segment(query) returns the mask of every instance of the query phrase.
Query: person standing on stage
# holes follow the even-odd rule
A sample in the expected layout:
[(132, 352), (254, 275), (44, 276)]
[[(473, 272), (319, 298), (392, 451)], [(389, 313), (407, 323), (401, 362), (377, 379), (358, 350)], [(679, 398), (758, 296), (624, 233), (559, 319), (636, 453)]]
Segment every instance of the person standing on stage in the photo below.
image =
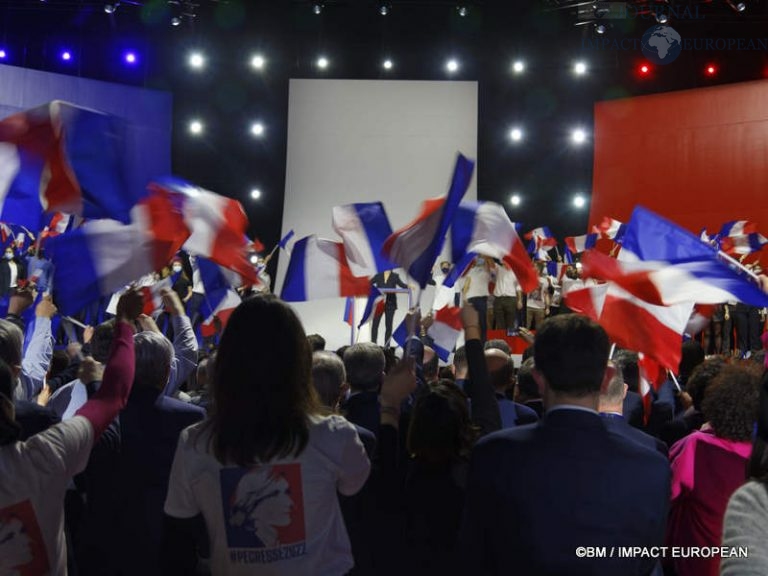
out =
[[(375, 275), (371, 280), (371, 284), (380, 289), (390, 289), (403, 288), (407, 289), (408, 285), (403, 282), (398, 274), (392, 270), (388, 270)], [(394, 314), (397, 309), (397, 293), (386, 293), (383, 314), (385, 318), (385, 345), (389, 342), (392, 334)], [(382, 314), (374, 315), (372, 326), (372, 342), (377, 343), (378, 330)]]

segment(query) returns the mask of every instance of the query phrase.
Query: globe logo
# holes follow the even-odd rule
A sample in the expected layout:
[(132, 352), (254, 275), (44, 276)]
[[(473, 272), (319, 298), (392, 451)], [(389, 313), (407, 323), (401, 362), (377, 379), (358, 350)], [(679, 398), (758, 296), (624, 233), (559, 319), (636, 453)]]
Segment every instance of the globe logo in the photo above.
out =
[(641, 42), (642, 51), (645, 57), (653, 63), (660, 65), (670, 64), (680, 55), (682, 48), (682, 43), (681, 38), (677, 31), (669, 26), (663, 25), (657, 25), (650, 28), (643, 34)]

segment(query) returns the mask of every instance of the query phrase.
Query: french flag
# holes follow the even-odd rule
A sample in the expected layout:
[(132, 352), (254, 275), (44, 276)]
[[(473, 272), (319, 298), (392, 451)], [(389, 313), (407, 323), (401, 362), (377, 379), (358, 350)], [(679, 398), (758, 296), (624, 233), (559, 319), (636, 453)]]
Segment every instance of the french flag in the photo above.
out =
[(742, 236), (759, 232), (756, 224), (746, 220), (740, 220), (738, 221), (729, 221), (722, 225), (720, 232), (720, 236), (723, 238), (733, 236)]
[(450, 355), (455, 348), (458, 339), (463, 330), (461, 318), (461, 308), (448, 306), (436, 311), (434, 315), (434, 320), (427, 332), (429, 336), (433, 339), (433, 347), (440, 359), (447, 362)]
[(288, 301), (305, 301), (325, 298), (355, 296), (366, 296), (371, 286), (367, 277), (355, 277), (347, 263), (344, 244), (321, 238), (312, 235), (299, 240), (294, 244), (281, 295), (282, 299)]
[(144, 190), (132, 190), (127, 183), (124, 125), (117, 118), (60, 101), (54, 101), (48, 104), (10, 116), (0, 122), (0, 219), (24, 225), (33, 230), (41, 229), (40, 217), (43, 211), (58, 211), (76, 214), (92, 219), (105, 218), (126, 223), (130, 222), (130, 210), (144, 194)]
[(479, 254), (491, 257), (503, 262), (513, 271), (524, 291), (529, 292), (538, 286), (538, 276), (524, 245), (518, 235), (515, 225), (509, 218), (505, 210), (501, 205), (491, 202), (465, 202), (459, 206), (451, 227), (451, 244), (453, 261), (460, 264), (454, 268), (460, 268), (469, 253), (470, 260)]
[(424, 289), (428, 283), (434, 263), (440, 254), (444, 243), (446, 234), (460, 203), (470, 184), (474, 168), (474, 162), (459, 154), (456, 163), (450, 187), (446, 197), (427, 200), (422, 205), (420, 213), (414, 221), (390, 235), (384, 243), (383, 254), (388, 260), (405, 269), (412, 278)]
[(358, 327), (359, 328), (369, 322), (374, 316), (379, 315), (379, 304), (381, 304), (383, 309), (384, 300), (384, 296), (373, 283), (370, 287), (370, 293), (369, 293), (365, 308), (361, 317)]
[(529, 249), (529, 253), (539, 252), (544, 249), (554, 248), (558, 243), (547, 226), (539, 227), (532, 230), (525, 234), (525, 239), (530, 240)]
[(380, 272), (398, 267), (382, 255), (382, 249), (385, 241), (393, 233), (382, 202), (372, 202), (370, 203), (358, 203), (333, 207), (332, 222), (333, 228), (343, 241), (348, 263), (352, 272), (356, 276), (372, 276)]
[(598, 237), (597, 233), (588, 234), (579, 236), (567, 237), (564, 239), (567, 249), (573, 254), (577, 254), (583, 252), (588, 249), (594, 248), (596, 244)]
[(75, 314), (90, 303), (102, 297), (110, 295), (142, 277), (162, 268), (172, 259), (188, 236), (188, 231), (179, 218), (174, 224), (168, 213), (164, 211), (162, 203), (139, 203), (132, 211), (133, 221), (128, 225), (112, 220), (91, 220), (71, 232), (47, 240), (46, 249), (55, 267), (53, 281), (55, 301), (64, 315)]
[(354, 326), (354, 309), (355, 301), (353, 297), (347, 297), (345, 304), (344, 316), (343, 317), (344, 322), (351, 326)]
[(637, 206), (627, 227), (622, 250), (618, 261), (592, 250), (586, 253), (582, 259), (585, 275), (614, 282), (635, 296), (651, 304), (666, 305), (684, 302), (713, 304), (734, 300), (760, 307), (768, 305), (768, 296), (759, 286), (758, 279), (737, 262), (700, 241), (698, 237), (642, 207)]
[(190, 253), (202, 256), (238, 273), (244, 281), (254, 284), (259, 284), (255, 269), (248, 260), (246, 231), (248, 227), (248, 221), (241, 204), (236, 200), (224, 197), (177, 178), (166, 178), (150, 184), (149, 189), (154, 196), (164, 198), (182, 218), (190, 234), (184, 246)]
[(195, 262), (200, 272), (200, 278), (205, 294), (205, 298), (199, 312), (206, 323), (212, 324), (214, 317), (218, 317), (223, 328), (232, 312), (241, 302), (241, 298), (233, 288), (233, 284), (239, 280), (236, 274), (210, 260), (199, 256), (195, 258)]
[(612, 240), (617, 243), (621, 244), (627, 228), (625, 224), (609, 217), (604, 217), (600, 225), (593, 227), (593, 233), (599, 234), (603, 238)]
[(745, 255), (760, 251), (764, 245), (768, 243), (768, 239), (759, 233), (755, 232), (748, 234), (724, 237), (721, 242), (721, 249), (727, 254), (733, 256), (738, 256)]
[(643, 352), (665, 367), (676, 370), (679, 365), (681, 353), (682, 336), (693, 308), (693, 302), (669, 306), (656, 306), (635, 297), (612, 282), (568, 291), (564, 297), (566, 306), (591, 318), (603, 326), (612, 341), (627, 349)]
[(295, 234), (294, 230), (292, 228), (278, 243), (279, 247), (284, 250), (287, 250), (287, 246), (288, 242), (292, 239)]

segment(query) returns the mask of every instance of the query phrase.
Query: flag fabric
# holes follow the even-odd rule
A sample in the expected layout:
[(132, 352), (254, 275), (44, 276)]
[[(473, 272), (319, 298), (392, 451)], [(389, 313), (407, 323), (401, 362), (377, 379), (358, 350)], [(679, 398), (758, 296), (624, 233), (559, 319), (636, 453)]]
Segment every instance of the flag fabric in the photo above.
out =
[(601, 324), (612, 340), (622, 347), (644, 353), (666, 368), (677, 370), (681, 356), (682, 336), (691, 313), (693, 303), (683, 303), (672, 306), (655, 306), (633, 296), (614, 283), (607, 283), (568, 291), (564, 297), (566, 305), (573, 310), (584, 314)]
[(764, 245), (768, 243), (768, 239), (762, 235), (756, 232), (743, 235), (729, 236), (722, 238), (721, 243), (721, 249), (727, 254), (733, 256), (738, 256), (745, 255), (760, 251)]
[(644, 413), (644, 424), (647, 424), (650, 415), (653, 398), (652, 391), (657, 391), (664, 379), (666, 371), (660, 364), (642, 352), (638, 352), (638, 358), (639, 380), (639, 392), (642, 398)]
[(588, 249), (595, 247), (597, 241), (598, 235), (597, 233), (592, 233), (590, 234), (582, 235), (580, 236), (566, 237), (564, 241), (567, 249), (573, 254), (581, 253)]
[(695, 304), (691, 315), (685, 329), (685, 334), (692, 336), (699, 334), (703, 330), (708, 327), (711, 317), (715, 312), (718, 305), (710, 304)]
[(433, 265), (441, 252), (448, 229), (458, 208), (460, 202), (469, 186), (475, 163), (459, 153), (448, 193), (445, 197), (425, 201), (417, 218), (406, 226), (394, 232), (384, 243), (383, 254), (388, 260), (405, 269), (412, 278), (424, 289), (428, 283)]
[(599, 234), (603, 238), (612, 240), (617, 243), (622, 244), (627, 227), (625, 224), (619, 221), (608, 217), (604, 217), (600, 225), (593, 227), (593, 233)]
[(287, 244), (295, 234), (294, 230), (292, 228), (279, 242), (279, 247), (284, 250), (287, 249)]
[(528, 249), (531, 254), (547, 249), (555, 247), (558, 244), (548, 227), (544, 226), (532, 230), (525, 234), (525, 238), (530, 241)]
[(768, 295), (759, 286), (758, 279), (737, 262), (701, 242), (698, 237), (642, 207), (638, 207), (634, 211), (624, 237), (623, 247), (618, 261), (593, 250), (586, 252), (582, 261), (585, 276), (613, 281), (635, 296), (650, 303), (660, 305), (685, 302), (711, 304), (734, 300), (760, 307), (768, 305)]
[(355, 299), (352, 297), (347, 297), (346, 299), (343, 319), (350, 327), (354, 326), (354, 311)]
[(358, 327), (359, 328), (366, 324), (377, 314), (378, 304), (382, 304), (383, 305), (385, 297), (375, 285), (371, 284), (369, 293), (365, 308), (361, 317)]
[(124, 123), (115, 117), (60, 101), (53, 101), (48, 104), (7, 117), (0, 122), (0, 219), (24, 225), (33, 230), (40, 230), (42, 212), (58, 211), (77, 214), (91, 219), (104, 218), (129, 223), (131, 209), (144, 194), (144, 190), (131, 190), (127, 183)]
[(450, 355), (455, 348), (458, 339), (463, 330), (461, 318), (461, 307), (448, 306), (436, 311), (434, 315), (434, 319), (432, 324), (426, 332), (433, 340), (432, 346), (440, 359), (447, 362)]
[[(559, 282), (564, 274), (568, 264), (566, 263), (550, 261), (546, 263), (547, 272), (549, 276), (556, 278)], [(538, 279), (537, 284), (530, 290), (526, 290), (529, 292), (537, 287), (538, 287)]]
[(743, 236), (758, 232), (756, 224), (750, 221), (744, 220), (737, 221), (730, 221), (723, 224), (719, 234), (721, 238), (724, 238), (732, 236)]
[(173, 206), (173, 210), (181, 215), (185, 224), (189, 231), (189, 236), (183, 247), (192, 254), (202, 256), (238, 273), (244, 281), (255, 284), (259, 283), (254, 267), (250, 264), (247, 253), (248, 241), (245, 234), (248, 227), (248, 220), (240, 203), (233, 199), (224, 197), (177, 178), (167, 178), (150, 183), (149, 189), (153, 196), (161, 198)]
[(538, 284), (538, 276), (531, 260), (516, 230), (515, 225), (511, 222), (502, 206), (492, 202), (473, 202), (460, 204), (451, 227), (451, 238), (452, 258), (454, 262), (462, 263), (467, 254), (471, 254), (473, 259), (477, 254), (491, 257), (503, 262), (513, 271), (524, 291), (532, 291)]
[(332, 213), (332, 222), (333, 228), (342, 239), (348, 263), (352, 272), (356, 276), (370, 276), (398, 267), (381, 254), (384, 243), (392, 233), (391, 226), (382, 202), (372, 202), (370, 203), (357, 203), (334, 207)]
[(163, 268), (171, 260), (189, 234), (179, 218), (174, 224), (172, 214), (167, 213), (162, 202), (137, 204), (132, 211), (132, 223), (127, 225), (113, 220), (102, 219), (89, 221), (73, 231), (51, 238), (47, 241), (46, 249), (55, 267), (53, 279), (54, 297), (61, 312), (66, 315), (75, 314), (88, 304), (102, 297), (110, 295), (146, 275)]
[(321, 238), (312, 235), (299, 240), (294, 244), (280, 297), (287, 301), (305, 301), (332, 297), (363, 296), (369, 294), (370, 284), (367, 277), (354, 277), (347, 263), (344, 244)]

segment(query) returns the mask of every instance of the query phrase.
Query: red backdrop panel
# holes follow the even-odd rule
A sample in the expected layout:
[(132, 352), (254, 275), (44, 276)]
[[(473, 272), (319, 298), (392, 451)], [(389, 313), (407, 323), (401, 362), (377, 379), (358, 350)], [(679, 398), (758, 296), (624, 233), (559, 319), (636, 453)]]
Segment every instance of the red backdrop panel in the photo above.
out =
[(589, 225), (598, 224), (605, 215), (627, 222), (635, 205), (642, 204), (696, 233), (704, 226), (713, 234), (727, 220), (746, 219), (755, 221), (763, 234), (768, 234), (768, 80), (596, 103), (595, 109), (594, 153), (594, 180)]

